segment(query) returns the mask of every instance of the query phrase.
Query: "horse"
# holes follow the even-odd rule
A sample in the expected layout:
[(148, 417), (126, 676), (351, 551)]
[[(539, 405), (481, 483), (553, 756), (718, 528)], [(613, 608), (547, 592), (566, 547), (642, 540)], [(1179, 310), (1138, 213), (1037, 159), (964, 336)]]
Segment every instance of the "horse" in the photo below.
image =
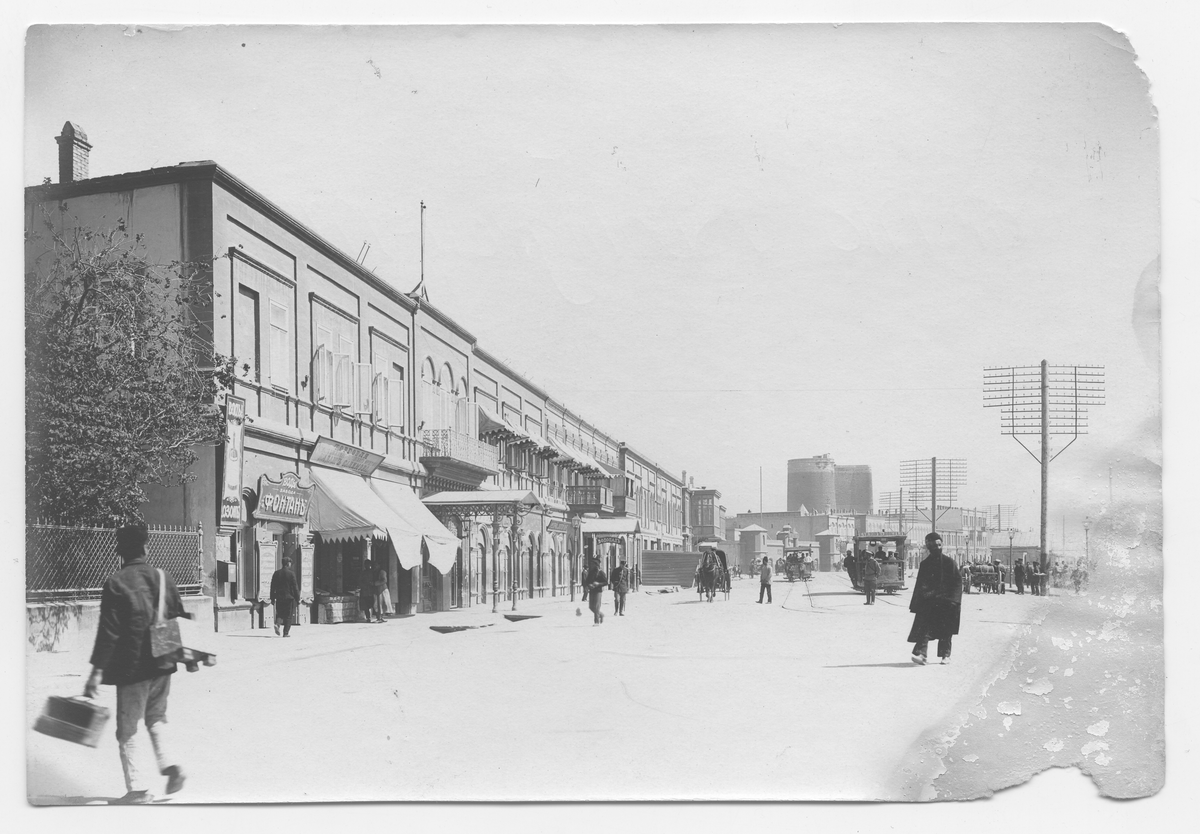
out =
[(712, 602), (718, 590), (725, 590), (724, 570), (720, 560), (710, 549), (704, 557), (699, 568), (699, 587), (708, 602)]

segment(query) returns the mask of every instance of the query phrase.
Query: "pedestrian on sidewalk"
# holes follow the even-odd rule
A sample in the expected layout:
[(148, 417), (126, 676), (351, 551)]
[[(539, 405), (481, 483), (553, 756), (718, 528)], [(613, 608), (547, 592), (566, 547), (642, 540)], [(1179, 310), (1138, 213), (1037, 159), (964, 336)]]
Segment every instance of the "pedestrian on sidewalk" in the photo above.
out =
[(374, 591), (374, 610), (376, 623), (386, 623), (385, 613), (392, 613), (388, 591), (388, 579), (386, 570), (381, 566), (376, 573), (373, 587)]
[(368, 559), (363, 562), (362, 570), (360, 575), (359, 606), (366, 622), (370, 623), (374, 621), (373, 613), (376, 599), (375, 589), (376, 575), (373, 569), (371, 561)]
[(290, 627), (295, 623), (296, 610), (300, 595), (296, 578), (291, 569), (291, 557), (284, 555), (283, 566), (272, 574), (270, 589), (270, 601), (275, 610), (274, 631), (279, 636), (281, 624), (283, 627), (282, 637), (290, 637)]
[(856, 564), (857, 560), (853, 550), (848, 548), (844, 561), (844, 567), (848, 574), (854, 590), (859, 590), (859, 578)]
[(123, 567), (107, 579), (102, 590), (99, 626), (91, 659), (92, 671), (85, 685), (84, 698), (94, 698), (99, 685), (116, 685), (117, 702), (116, 733), (127, 792), (117, 804), (144, 804), (154, 801), (139, 765), (140, 727), (144, 723), (156, 756), (159, 773), (168, 777), (166, 793), (175, 793), (183, 787), (185, 777), (167, 742), (167, 710), (171, 676), (175, 671), (175, 662), (153, 657), (150, 630), (158, 615), (159, 594), (163, 593), (164, 613), (169, 618), (188, 617), (172, 577), (147, 564), (148, 530), (144, 524), (122, 526), (116, 531), (117, 549)]
[(602, 568), (599, 558), (593, 557), (584, 580), (584, 585), (589, 597), (589, 607), (593, 614), (594, 620), (594, 626), (602, 624), (604, 615), (601, 609), (603, 589), (608, 585), (608, 576)]
[(1017, 594), (1024, 595), (1025, 569), (1024, 561), (1026, 554), (1022, 552), (1022, 556), (1017, 559), (1014, 568), (1014, 580)]
[(772, 604), (772, 569), (768, 557), (763, 557), (760, 569), (760, 594), (758, 604), (762, 603), (765, 592), (768, 604)]
[(875, 601), (877, 582), (881, 569), (875, 555), (868, 552), (862, 566), (862, 582), (866, 597), (865, 605), (873, 605)]
[(1027, 578), (1030, 589), (1033, 595), (1042, 595), (1042, 574), (1039, 560), (1035, 560), (1032, 565), (1031, 569), (1027, 570)]
[(626, 562), (623, 558), (613, 573), (610, 581), (614, 592), (614, 613), (624, 617), (626, 598), (629, 588), (629, 570)]
[(943, 663), (948, 663), (951, 651), (952, 636), (959, 632), (962, 586), (955, 560), (941, 552), (941, 536), (935, 532), (930, 532), (924, 540), (929, 555), (920, 563), (909, 610), (916, 615), (907, 642), (915, 643), (911, 660), (918, 665), (925, 665), (927, 661), (928, 641), (938, 639), (938, 655)]

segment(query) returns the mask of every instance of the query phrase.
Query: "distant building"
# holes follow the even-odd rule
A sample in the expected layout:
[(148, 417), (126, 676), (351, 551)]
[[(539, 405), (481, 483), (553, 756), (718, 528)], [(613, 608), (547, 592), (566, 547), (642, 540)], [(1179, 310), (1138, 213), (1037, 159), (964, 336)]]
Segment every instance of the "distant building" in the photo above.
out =
[(817, 457), (788, 460), (787, 510), (794, 512), (804, 507), (814, 512), (873, 513), (873, 485), (870, 467), (865, 465), (837, 465), (830, 455), (826, 454)]
[(688, 489), (689, 513), (691, 528), (691, 538), (692, 548), (705, 541), (723, 540), (730, 543), (736, 541), (725, 536), (725, 509), (720, 503), (721, 493), (717, 489), (698, 488)]

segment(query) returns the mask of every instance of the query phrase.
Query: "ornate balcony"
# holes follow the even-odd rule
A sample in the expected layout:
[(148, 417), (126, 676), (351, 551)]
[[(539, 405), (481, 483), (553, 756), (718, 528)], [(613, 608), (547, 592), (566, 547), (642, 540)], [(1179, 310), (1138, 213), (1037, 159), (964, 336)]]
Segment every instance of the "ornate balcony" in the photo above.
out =
[(433, 476), (475, 487), (488, 477), (497, 474), (499, 470), (498, 453), (495, 447), (468, 435), (449, 429), (435, 429), (422, 431), (422, 441), (426, 449), (419, 460)]
[(592, 485), (568, 486), (566, 500), (571, 512), (613, 513), (613, 497), (611, 488)]

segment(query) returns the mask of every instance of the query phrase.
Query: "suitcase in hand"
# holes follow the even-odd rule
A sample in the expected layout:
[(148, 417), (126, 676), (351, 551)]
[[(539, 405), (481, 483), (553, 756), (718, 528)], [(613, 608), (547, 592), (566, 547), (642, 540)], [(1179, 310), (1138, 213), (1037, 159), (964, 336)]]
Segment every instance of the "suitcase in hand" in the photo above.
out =
[(34, 726), (35, 731), (54, 737), (91, 747), (97, 747), (100, 735), (109, 717), (110, 711), (90, 699), (79, 696), (71, 697), (51, 696), (46, 703), (43, 713), (37, 720)]

